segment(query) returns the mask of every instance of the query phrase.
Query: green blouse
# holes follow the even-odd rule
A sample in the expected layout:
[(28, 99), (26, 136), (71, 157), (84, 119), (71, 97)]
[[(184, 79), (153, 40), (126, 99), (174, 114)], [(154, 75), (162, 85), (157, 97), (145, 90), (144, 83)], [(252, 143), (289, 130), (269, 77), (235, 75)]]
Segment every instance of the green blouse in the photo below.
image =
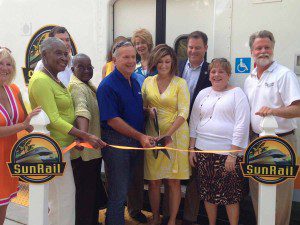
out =
[(46, 127), (50, 132), (50, 136), (56, 140), (61, 147), (65, 147), (69, 145), (74, 141), (74, 137), (68, 134), (72, 128), (75, 120), (75, 115), (73, 103), (71, 96), (67, 89), (61, 86), (42, 71), (35, 71), (31, 79), (30, 80), (28, 89), (29, 93), (29, 99), (31, 104), (32, 110), (40, 105), (50, 119), (50, 124)]
[[(95, 135), (100, 138), (100, 118), (98, 104), (96, 96), (96, 89), (90, 82), (86, 84), (79, 80), (76, 76), (72, 75), (71, 78), (68, 89), (71, 94), (75, 108), (75, 113), (76, 117), (79, 116), (83, 117), (89, 120), (89, 126), (88, 133)], [(87, 161), (101, 157), (101, 151), (99, 150), (85, 148), (82, 152), (74, 148), (71, 152), (71, 159), (75, 159), (81, 157), (83, 161)]]

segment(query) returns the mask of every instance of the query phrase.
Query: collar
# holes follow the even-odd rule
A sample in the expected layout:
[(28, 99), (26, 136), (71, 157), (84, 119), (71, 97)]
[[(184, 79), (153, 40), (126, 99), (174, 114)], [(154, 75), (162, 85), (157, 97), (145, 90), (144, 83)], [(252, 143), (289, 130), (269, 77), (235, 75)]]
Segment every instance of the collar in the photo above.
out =
[(202, 69), (201, 68), (204, 62), (204, 60), (202, 61), (200, 65), (195, 68), (193, 68), (188, 58), (186, 65), (187, 63), (188, 68), (194, 70)]
[[(273, 72), (276, 68), (278, 64), (277, 61), (273, 61), (273, 63), (268, 67), (270, 68), (267, 68), (264, 72), (264, 73), (267, 72)], [(251, 74), (251, 77), (257, 77), (257, 67), (251, 72), (250, 76)]]
[[(117, 68), (118, 67), (115, 67), (114, 72), (114, 73), (118, 79), (125, 81), (127, 81), (128, 83), (128, 81), (125, 77)], [(130, 81), (131, 80), (133, 79), (132, 74), (135, 72), (133, 72), (130, 77)]]
[(93, 84), (92, 84), (90, 80), (87, 84), (83, 82), (79, 79), (73, 74), (72, 75), (70, 80), (70, 84), (72, 82), (74, 84), (82, 84), (80, 85), (84, 84), (82, 85), (87, 85), (93, 88), (95, 88)]

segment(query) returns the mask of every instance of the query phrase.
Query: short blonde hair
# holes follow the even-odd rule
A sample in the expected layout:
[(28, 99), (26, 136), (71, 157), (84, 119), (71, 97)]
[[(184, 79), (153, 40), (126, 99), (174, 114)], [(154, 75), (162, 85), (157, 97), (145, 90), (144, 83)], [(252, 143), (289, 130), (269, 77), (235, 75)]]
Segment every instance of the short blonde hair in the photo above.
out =
[(153, 41), (151, 33), (146, 29), (142, 28), (143, 29), (139, 29), (134, 32), (132, 37), (131, 40), (131, 41), (135, 47), (135, 40), (137, 37), (140, 38), (146, 42), (148, 47), (149, 52), (151, 52), (151, 51), (153, 47)]
[(227, 74), (231, 75), (231, 72), (232, 68), (230, 62), (225, 58), (217, 58), (213, 59), (209, 65), (209, 71), (213, 68), (217, 67), (218, 65), (222, 66), (220, 67), (225, 70)]
[(13, 69), (11, 73), (9, 75), (9, 79), (7, 84), (10, 84), (15, 77), (16, 73), (16, 63), (14, 59), (9, 50), (5, 49), (6, 48), (1, 48), (0, 51), (0, 61), (1, 63), (4, 59), (8, 59), (12, 65)]

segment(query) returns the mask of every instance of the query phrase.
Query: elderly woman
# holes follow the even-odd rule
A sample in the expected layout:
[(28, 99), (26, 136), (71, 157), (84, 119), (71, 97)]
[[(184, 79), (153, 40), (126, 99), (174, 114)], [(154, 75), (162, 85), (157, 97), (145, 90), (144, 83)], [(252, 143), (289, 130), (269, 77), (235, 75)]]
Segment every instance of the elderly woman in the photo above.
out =
[(140, 59), (137, 63), (135, 73), (141, 74), (145, 77), (150, 76), (157, 74), (157, 70), (153, 70), (152, 74), (148, 69), (148, 63), (149, 57), (153, 47), (153, 42), (151, 33), (148, 30), (144, 29), (139, 29), (134, 32), (134, 33), (131, 39), (132, 42), (135, 48)]
[[(188, 88), (185, 80), (176, 76), (177, 70), (177, 61), (175, 53), (172, 48), (164, 44), (156, 46), (151, 54), (149, 60), (149, 70), (153, 71), (156, 67), (158, 71), (157, 75), (146, 78), (142, 88), (144, 107), (148, 109), (153, 119), (153, 113), (154, 107), (157, 112), (159, 128), (160, 129), (158, 133), (151, 118), (147, 122), (146, 129), (146, 133), (151, 136), (171, 136), (173, 140), (171, 146), (175, 148), (187, 149), (189, 141), (189, 132), (188, 125), (186, 121), (189, 113), (189, 105), (190, 101)], [(152, 152), (146, 151), (145, 155), (144, 178), (149, 181), (149, 197), (153, 215), (153, 224), (159, 224), (160, 187), (163, 179), (167, 187), (169, 202), (168, 201), (170, 218), (167, 225), (175, 225), (175, 222), (181, 198), (180, 180), (189, 179), (190, 171), (187, 152), (182, 152), (168, 151), (169, 158), (159, 150), (157, 159)]]
[[(101, 162), (102, 162), (100, 149), (98, 150), (94, 150), (85, 148), (83, 149), (73, 149), (71, 153), (72, 165), (76, 190), (76, 225), (84, 225), (88, 224), (93, 225), (98, 225), (99, 211), (102, 199), (106, 198), (105, 193), (101, 179)], [(75, 121), (76, 127), (81, 130), (100, 137), (99, 111), (96, 96), (96, 89), (90, 81), (93, 76), (93, 67), (90, 58), (84, 54), (78, 54), (73, 57), (72, 70), (74, 74), (72, 77), (68, 88), (71, 94), (74, 103), (76, 120)]]
[(10, 52), (7, 48), (0, 48), (0, 225), (4, 223), (7, 207), (12, 198), (16, 197), (18, 189), (18, 178), (12, 178), (6, 163), (10, 161), (10, 155), (12, 147), (17, 140), (17, 133), (23, 130), (31, 131), (30, 121), (33, 116), (39, 113), (40, 109), (38, 108), (34, 110), (27, 116), (21, 96), (20, 90), (16, 85), (11, 83), (16, 73), (16, 66), (15, 61)]
[[(249, 134), (250, 112), (249, 105), (246, 96), (240, 88), (229, 85), (229, 80), (231, 72), (231, 65), (225, 58), (219, 58), (212, 61), (209, 67), (210, 71), (210, 80), (213, 86), (202, 90), (197, 96), (191, 113), (190, 122), (190, 145), (189, 149), (206, 150), (241, 150), (247, 147)], [(244, 196), (246, 191), (244, 179), (240, 170), (239, 164), (243, 157), (235, 152), (215, 154), (207, 154), (190, 152), (190, 164), (196, 167), (198, 185), (200, 197), (204, 201), (210, 225), (216, 225), (217, 205), (225, 205), (229, 220), (231, 225), (237, 225), (239, 218), (239, 203)]]
[[(50, 132), (50, 134), (57, 142), (63, 148), (69, 145), (74, 141), (74, 137), (89, 143), (96, 149), (105, 145), (97, 136), (88, 133), (77, 128), (73, 125), (75, 121), (75, 115), (73, 101), (71, 96), (67, 89), (57, 77), (58, 73), (64, 70), (68, 63), (68, 51), (64, 43), (59, 38), (51, 37), (41, 43), (41, 51), (44, 68), (40, 71), (35, 71), (29, 83), (29, 98), (32, 107), (41, 106), (48, 116), (50, 120), (50, 123), (47, 128)], [(64, 156), (64, 161), (67, 162), (64, 175), (55, 179), (49, 186), (49, 220), (50, 224), (55, 224), (66, 225), (75, 224), (75, 188), (73, 174), (70, 161), (70, 152), (67, 152)]]

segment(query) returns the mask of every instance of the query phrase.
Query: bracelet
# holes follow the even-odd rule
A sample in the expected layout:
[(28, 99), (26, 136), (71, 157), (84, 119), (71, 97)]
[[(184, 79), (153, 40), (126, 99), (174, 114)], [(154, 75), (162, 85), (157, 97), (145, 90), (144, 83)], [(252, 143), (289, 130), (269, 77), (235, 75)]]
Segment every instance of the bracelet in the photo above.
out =
[(191, 150), (195, 149), (195, 147), (190, 147), (187, 149)]
[(230, 153), (228, 153), (228, 155), (234, 158), (237, 158), (237, 155)]

